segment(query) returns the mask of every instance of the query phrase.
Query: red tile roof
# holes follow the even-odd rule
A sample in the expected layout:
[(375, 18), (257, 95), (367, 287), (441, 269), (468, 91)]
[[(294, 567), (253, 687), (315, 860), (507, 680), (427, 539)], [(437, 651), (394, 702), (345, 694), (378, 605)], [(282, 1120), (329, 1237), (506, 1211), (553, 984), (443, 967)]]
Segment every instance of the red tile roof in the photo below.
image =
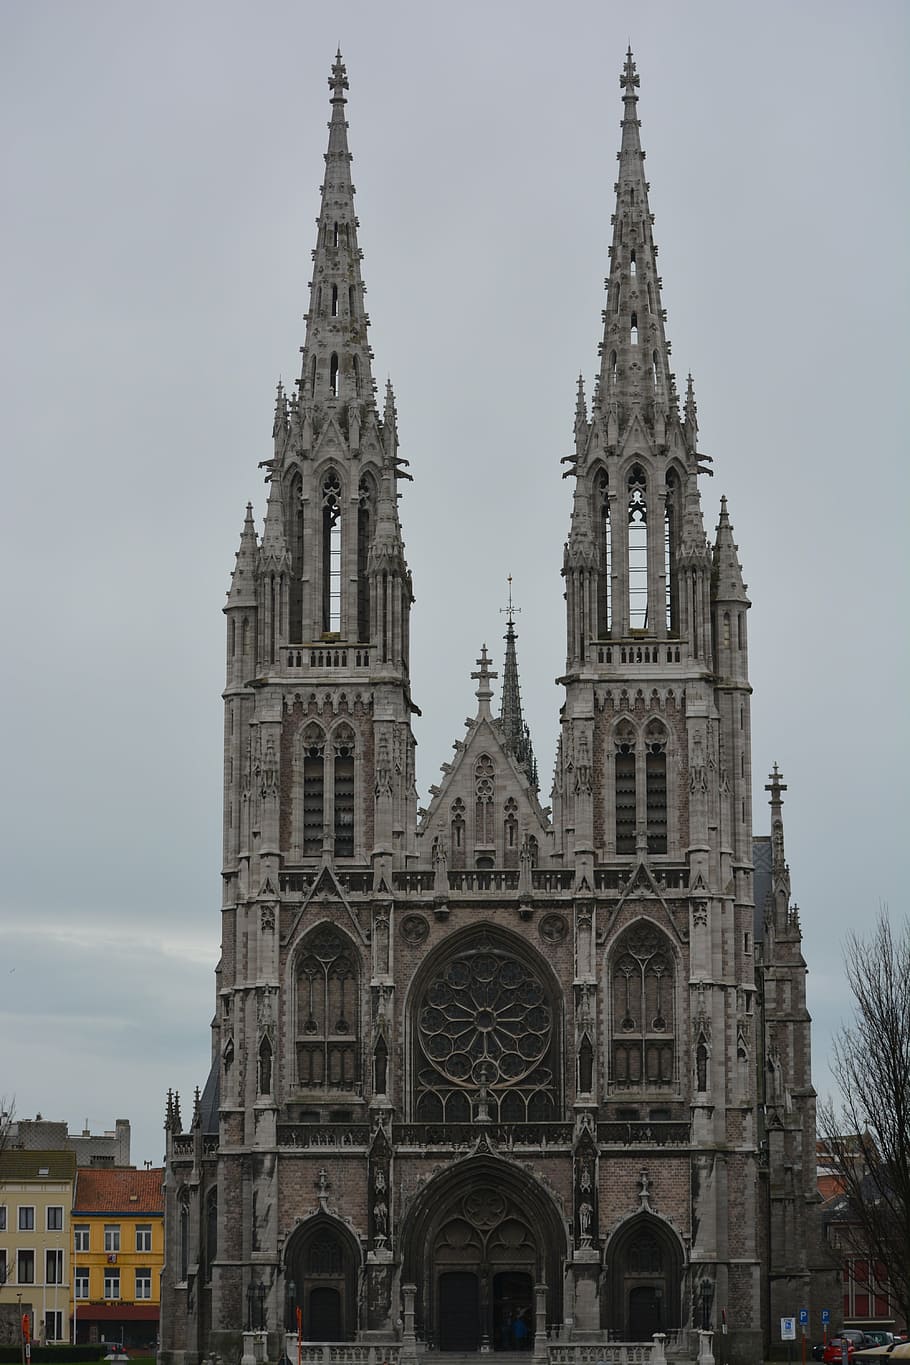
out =
[(116, 1213), (126, 1216), (133, 1214), (163, 1214), (164, 1205), (163, 1188), (164, 1168), (138, 1170), (125, 1168), (80, 1168), (77, 1173), (76, 1187), (73, 1212), (81, 1214), (102, 1213)]

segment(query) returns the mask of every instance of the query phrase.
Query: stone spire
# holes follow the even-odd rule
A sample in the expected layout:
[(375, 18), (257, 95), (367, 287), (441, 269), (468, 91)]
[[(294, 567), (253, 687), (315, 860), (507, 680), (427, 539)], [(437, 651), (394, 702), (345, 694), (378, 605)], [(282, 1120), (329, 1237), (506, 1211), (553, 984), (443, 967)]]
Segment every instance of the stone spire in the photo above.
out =
[(481, 656), (476, 661), (479, 668), (471, 673), (471, 678), (479, 683), (475, 694), (478, 701), (477, 719), (491, 719), (490, 703), (493, 695), (491, 681), (497, 678), (498, 674), (490, 668), (490, 660), (485, 642), (482, 647)]
[(258, 564), (258, 549), (257, 536), (254, 524), (252, 504), (248, 503), (240, 540), (227, 598), (227, 607), (256, 606), (256, 576)]
[(652, 235), (652, 224), (637, 113), (639, 78), (630, 48), (620, 80), (623, 90), (622, 134), (613, 229), (598, 390), (601, 406), (607, 415), (610, 446), (617, 443), (637, 413), (662, 445), (668, 416), (677, 412), (678, 399), (669, 360), (670, 345), (666, 338), (660, 294), (661, 284), (656, 265), (657, 248)]
[(516, 650), (517, 635), (514, 626), (514, 615), (521, 610), (515, 607), (512, 600), (512, 575), (508, 578), (509, 590), (509, 604), (504, 610), (507, 614), (507, 631), (504, 638), (506, 646), (499, 722), (503, 733), (504, 747), (513, 756), (535, 790), (539, 787), (536, 761), (534, 755), (528, 726), (523, 720)]
[(749, 604), (738, 553), (738, 547), (733, 538), (733, 529), (728, 512), (727, 498), (722, 495), (720, 513), (713, 550), (712, 596), (716, 602)]
[(358, 223), (354, 210), (354, 187), (351, 180), (345, 109), (348, 82), (345, 65), (338, 51), (329, 79), (332, 111), (316, 243), (300, 381), (301, 404), (307, 417), (326, 408), (338, 410), (359, 400), (373, 403), (372, 353), (367, 340), (368, 317), (364, 309), (364, 292), (360, 264), (362, 256), (357, 240)]

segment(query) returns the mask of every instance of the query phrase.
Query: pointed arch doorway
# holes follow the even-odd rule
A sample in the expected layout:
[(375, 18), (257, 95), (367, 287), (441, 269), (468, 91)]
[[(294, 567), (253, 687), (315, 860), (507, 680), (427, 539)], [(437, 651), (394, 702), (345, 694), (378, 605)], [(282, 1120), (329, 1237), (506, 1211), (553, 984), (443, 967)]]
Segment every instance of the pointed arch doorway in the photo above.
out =
[(417, 1287), (417, 1322), (425, 1337), (441, 1351), (511, 1351), (531, 1348), (534, 1331), (534, 1286), (547, 1285), (547, 1321), (561, 1320), (561, 1265), (565, 1252), (565, 1232), (552, 1199), (524, 1172), (490, 1155), (470, 1158), (431, 1181), (406, 1222), (403, 1240), (405, 1274)]
[(653, 1334), (681, 1326), (683, 1249), (673, 1231), (655, 1215), (644, 1213), (632, 1219), (614, 1235), (607, 1247), (607, 1270), (606, 1320), (603, 1325), (629, 1341), (650, 1341)]

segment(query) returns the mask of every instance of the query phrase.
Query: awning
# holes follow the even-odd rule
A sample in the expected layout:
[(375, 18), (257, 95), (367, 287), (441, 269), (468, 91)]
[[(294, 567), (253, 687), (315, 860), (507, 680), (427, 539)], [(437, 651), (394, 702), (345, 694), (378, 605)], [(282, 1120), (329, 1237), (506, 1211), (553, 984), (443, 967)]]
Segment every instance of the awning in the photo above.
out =
[(103, 1304), (77, 1304), (76, 1315), (77, 1325), (93, 1321), (99, 1322), (122, 1321), (159, 1321), (161, 1307), (157, 1304), (121, 1304), (111, 1302)]

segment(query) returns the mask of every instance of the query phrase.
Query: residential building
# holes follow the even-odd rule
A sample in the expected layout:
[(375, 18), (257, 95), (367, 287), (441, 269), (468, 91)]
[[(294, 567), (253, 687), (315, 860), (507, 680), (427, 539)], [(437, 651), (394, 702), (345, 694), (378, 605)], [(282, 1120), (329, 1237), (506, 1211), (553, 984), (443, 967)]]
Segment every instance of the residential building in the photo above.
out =
[(73, 1308), (74, 1340), (78, 1342), (117, 1341), (128, 1347), (154, 1347), (157, 1341), (160, 1303), (160, 1280), (164, 1244), (163, 1169), (156, 1168), (141, 1170), (84, 1168), (78, 1169), (72, 1219), (73, 1245)]
[(39, 1113), (35, 1119), (12, 1120), (9, 1125), (7, 1138), (9, 1146), (31, 1149), (70, 1151), (75, 1153), (78, 1166), (130, 1166), (131, 1130), (129, 1120), (115, 1119), (115, 1129), (94, 1135), (87, 1126), (78, 1134), (70, 1134), (67, 1121), (46, 1120)]
[[(610, 1337), (639, 1342), (664, 1334), (677, 1357), (695, 1356), (702, 1332), (726, 1323), (725, 1361), (752, 1365), (772, 1343), (771, 1323), (805, 1305), (820, 1336), (820, 1245), (806, 966), (784, 849), (783, 778), (775, 766), (768, 783), (771, 833), (761, 846), (763, 882), (754, 883), (748, 598), (726, 499), (711, 540), (706, 537), (694, 382), (680, 394), (669, 356), (638, 115), (638, 74), (630, 51), (621, 74), (622, 122), (602, 348), (590, 401), (580, 381), (575, 401), (571, 515), (564, 558), (567, 645), (552, 809), (541, 806), (534, 749), (521, 707), (515, 613), (508, 613), (499, 714), (486, 646), (472, 670), (477, 705), (425, 810), (417, 810), (409, 655), (413, 593), (398, 510), (398, 483), (406, 474), (391, 383), (377, 403), (348, 146), (347, 74), (339, 53), (329, 78), (331, 117), (299, 380), (290, 396), (279, 383), (268, 453), (268, 500), (261, 538), (248, 505), (227, 599), (222, 942), (211, 1073), (185, 1126), (178, 1096), (168, 1095), (162, 1363), (238, 1353), (243, 1330), (265, 1329), (273, 1359), (299, 1316), (307, 1340), (395, 1344), (410, 1362), (432, 1349), (498, 1351), (532, 1340), (542, 1360), (549, 1341), (592, 1352)], [(429, 293), (413, 325), (436, 327)]]
[(69, 1318), (71, 1276), (70, 1241), (70, 1222), (76, 1166), (74, 1153), (49, 1150), (5, 1149), (0, 1156), (0, 1338), (17, 1338), (19, 1316), (28, 1313), (32, 1319), (32, 1337), (39, 1344), (70, 1341)]

